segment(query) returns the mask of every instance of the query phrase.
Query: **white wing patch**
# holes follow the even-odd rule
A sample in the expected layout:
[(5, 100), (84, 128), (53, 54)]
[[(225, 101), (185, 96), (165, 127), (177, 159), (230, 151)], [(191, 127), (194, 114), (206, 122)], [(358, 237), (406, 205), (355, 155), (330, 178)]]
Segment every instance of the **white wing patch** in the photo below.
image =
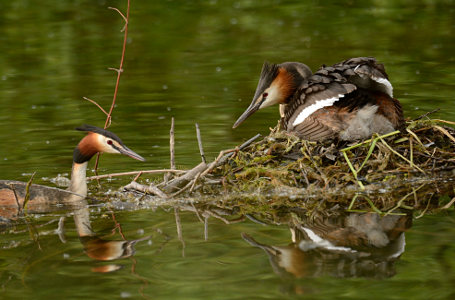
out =
[(314, 244), (314, 248), (323, 248), (328, 250), (337, 251), (342, 251), (347, 252), (356, 253), (357, 251), (348, 247), (337, 246), (333, 245), (330, 241), (323, 239), (316, 234), (310, 229), (305, 227), (303, 227), (303, 229), (308, 236), (313, 242)]
[(317, 101), (313, 104), (302, 110), (297, 117), (293, 123), (294, 127), (303, 122), (305, 119), (318, 110), (325, 107), (330, 106), (344, 96), (343, 94), (340, 94), (336, 97), (334, 97), (322, 100)]
[(372, 76), (371, 78), (378, 83), (384, 87), (384, 92), (386, 92), (392, 99), (393, 97), (393, 87), (391, 83), (385, 78), (380, 78)]
[(381, 86), (380, 90), (386, 93), (392, 98), (393, 98), (393, 87), (392, 85), (386, 78), (369, 75), (359, 71), (356, 70), (362, 65), (358, 65), (354, 68), (354, 72), (358, 75), (358, 79), (357, 79), (355, 84), (356, 84), (361, 87), (366, 88), (370, 88), (372, 84), (371, 80), (372, 80)]

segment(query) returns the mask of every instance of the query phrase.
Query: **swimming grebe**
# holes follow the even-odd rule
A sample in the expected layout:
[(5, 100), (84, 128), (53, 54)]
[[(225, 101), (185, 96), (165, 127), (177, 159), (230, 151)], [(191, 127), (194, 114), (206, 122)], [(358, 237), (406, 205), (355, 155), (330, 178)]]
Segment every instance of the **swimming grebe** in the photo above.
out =
[[(86, 131), (87, 135), (81, 140), (75, 149), (73, 155), (73, 161), (70, 184), (68, 189), (66, 190), (34, 184), (30, 185), (27, 207), (32, 210), (41, 210), (52, 205), (61, 204), (66, 204), (70, 201), (86, 198), (87, 194), (87, 190), (86, 171), (88, 162), (96, 153), (100, 152), (122, 154), (141, 161), (145, 159), (125, 146), (119, 137), (113, 133), (104, 129), (86, 124), (75, 129), (82, 131)], [(0, 180), (0, 216), (7, 218), (14, 217), (23, 207), (27, 183), (18, 181), (4, 180)]]

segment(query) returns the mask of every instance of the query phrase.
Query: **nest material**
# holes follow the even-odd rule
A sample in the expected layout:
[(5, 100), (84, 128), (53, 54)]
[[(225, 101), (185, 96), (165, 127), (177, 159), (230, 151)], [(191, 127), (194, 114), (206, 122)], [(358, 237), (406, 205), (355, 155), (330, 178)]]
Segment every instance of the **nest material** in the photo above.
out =
[(393, 186), (418, 179), (437, 179), (441, 177), (449, 179), (455, 176), (455, 132), (452, 128), (439, 126), (435, 121), (415, 121), (409, 123), (407, 127), (403, 132), (397, 131), (381, 136), (374, 136), (369, 140), (353, 144), (328, 142), (324, 143), (308, 142), (286, 134), (282, 132), (273, 132), (262, 140), (239, 152), (226, 163), (215, 171), (213, 175), (225, 178), (233, 187), (243, 191), (259, 188), (265, 190), (271, 187), (283, 186), (302, 188), (311, 191), (322, 189), (337, 192), (348, 189), (354, 184), (360, 190), (376, 190), (385, 186)]
[[(324, 209), (338, 205), (352, 210), (361, 209), (374, 210), (378, 212), (391, 211), (400, 208), (415, 208), (426, 209), (441, 206), (439, 202), (441, 195), (447, 195), (449, 200), (454, 197), (455, 159), (455, 130), (442, 124), (455, 124), (455, 123), (441, 120), (420, 120), (408, 122), (405, 129), (380, 136), (376, 135), (366, 141), (351, 143), (330, 141), (325, 143), (304, 141), (280, 131), (276, 128), (264, 139), (237, 151), (223, 151), (228, 154), (210, 164), (202, 163), (185, 174), (166, 183), (158, 184), (166, 192), (168, 199), (179, 195), (188, 200), (214, 199), (231, 207), (254, 207), (254, 211), (260, 211), (263, 204), (265, 212), (272, 206), (296, 206), (311, 209), (316, 207)], [(147, 192), (155, 194), (148, 186)], [(137, 184), (133, 189), (140, 190)]]

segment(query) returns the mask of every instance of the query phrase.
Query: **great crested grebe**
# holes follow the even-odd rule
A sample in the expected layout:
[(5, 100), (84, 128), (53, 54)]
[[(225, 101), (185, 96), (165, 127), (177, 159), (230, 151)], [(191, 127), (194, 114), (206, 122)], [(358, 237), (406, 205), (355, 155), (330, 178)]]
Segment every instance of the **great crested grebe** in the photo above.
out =
[(333, 138), (350, 141), (371, 137), (372, 133), (384, 134), (400, 128), (404, 121), (401, 105), (398, 100), (393, 98), (393, 87), (389, 81), (383, 65), (379, 63), (372, 57), (359, 57), (346, 60), (329, 67), (323, 66), (313, 75), (310, 68), (304, 64), (296, 62), (287, 62), (279, 64), (264, 63), (257, 88), (251, 104), (235, 123), (232, 128), (235, 128), (256, 111), (275, 104), (280, 104), (281, 123), (285, 130), (307, 140), (323, 140)]
[(270, 245), (262, 244), (246, 233), (242, 233), (242, 238), (251, 245), (265, 251), (275, 272), (284, 277), (291, 275), (298, 278), (327, 275), (348, 277), (355, 276), (379, 277), (384, 276), (390, 276), (393, 264), (405, 251), (405, 232), (412, 226), (412, 212), (403, 210), (403, 215), (393, 215), (381, 216), (375, 213), (344, 213), (334, 216), (317, 215), (307, 216), (304, 209), (292, 212), (300, 216), (289, 223), (292, 243), (285, 245)]
[[(84, 199), (87, 195), (86, 171), (89, 160), (98, 152), (122, 154), (141, 161), (145, 161), (145, 159), (125, 146), (119, 137), (113, 133), (104, 129), (94, 126), (86, 125), (75, 128), (80, 131), (86, 131), (87, 135), (82, 139), (74, 150), (70, 185), (68, 189), (66, 190), (34, 184), (30, 185), (27, 207), (33, 210), (35, 209), (40, 210), (40, 207), (47, 207), (58, 204), (68, 204), (68, 201)], [(15, 217), (24, 205), (24, 200), (26, 193), (26, 187), (27, 183), (18, 181), (4, 180), (0, 180), (0, 216), (8, 218)]]

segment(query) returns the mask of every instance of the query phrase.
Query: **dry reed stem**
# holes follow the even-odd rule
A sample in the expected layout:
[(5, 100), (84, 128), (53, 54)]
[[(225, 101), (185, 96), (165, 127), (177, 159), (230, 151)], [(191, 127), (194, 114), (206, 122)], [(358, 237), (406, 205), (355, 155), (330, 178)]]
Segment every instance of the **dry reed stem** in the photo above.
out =
[(445, 129), (442, 127), (435, 125), (434, 124), (434, 128), (438, 129), (440, 131), (450, 139), (454, 142), (455, 142), (455, 138)]
[[(412, 164), (413, 165), (411, 161), (410, 161), (402, 155), (396, 151), (386, 142), (385, 141), (381, 136), (377, 137), (380, 139), (384, 146), (385, 146), (396, 155), (404, 160), (409, 163), (412, 168)], [(414, 165), (413, 167), (421, 172), (425, 175), (426, 175), (426, 172), (425, 172), (420, 168), (419, 167)]]
[(431, 119), (434, 121), (447, 124), (454, 125), (455, 125), (455, 122), (451, 121), (444, 120), (438, 119)]
[(414, 137), (419, 144), (421, 145), (423, 150), (429, 155), (430, 155), (429, 151), (427, 150), (425, 146), (417, 135), (412, 131), (408, 128), (405, 130)]

